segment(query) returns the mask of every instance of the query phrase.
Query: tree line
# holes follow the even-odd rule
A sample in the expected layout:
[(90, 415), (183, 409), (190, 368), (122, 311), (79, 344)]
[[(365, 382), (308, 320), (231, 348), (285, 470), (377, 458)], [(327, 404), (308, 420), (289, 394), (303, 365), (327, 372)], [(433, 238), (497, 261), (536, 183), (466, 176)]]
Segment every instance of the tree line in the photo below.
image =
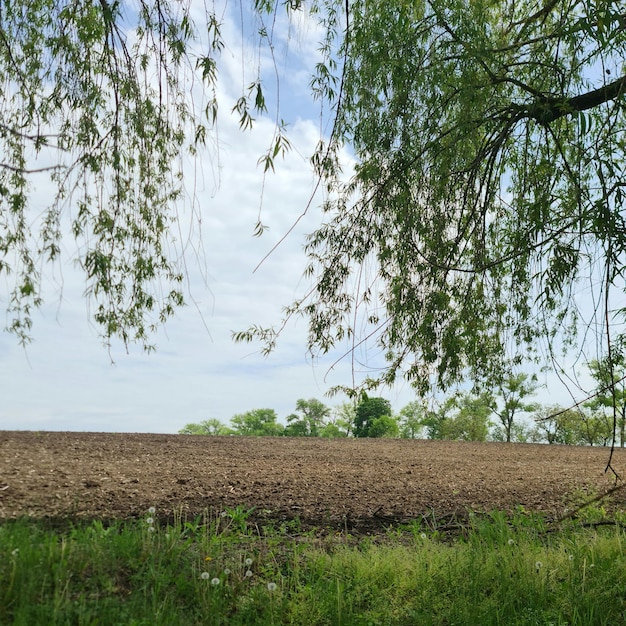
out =
[(460, 391), (447, 397), (434, 407), (423, 400), (414, 400), (395, 413), (389, 401), (381, 397), (370, 397), (364, 392), (354, 401), (331, 407), (314, 398), (297, 400), (294, 412), (286, 417), (285, 424), (281, 423), (275, 410), (268, 408), (255, 409), (233, 416), (228, 426), (215, 418), (186, 425), (179, 434), (274, 436), (384, 438), (420, 438), (446, 440), (524, 442), (577, 445), (626, 445), (626, 385), (624, 380), (625, 364), (614, 364), (612, 370), (613, 384), (610, 384), (611, 369), (606, 361), (591, 361), (589, 369), (597, 384), (596, 393), (585, 402), (573, 408), (566, 408), (556, 405), (543, 405), (532, 400), (539, 387), (535, 377), (521, 372), (502, 380), (497, 389), (486, 391)]

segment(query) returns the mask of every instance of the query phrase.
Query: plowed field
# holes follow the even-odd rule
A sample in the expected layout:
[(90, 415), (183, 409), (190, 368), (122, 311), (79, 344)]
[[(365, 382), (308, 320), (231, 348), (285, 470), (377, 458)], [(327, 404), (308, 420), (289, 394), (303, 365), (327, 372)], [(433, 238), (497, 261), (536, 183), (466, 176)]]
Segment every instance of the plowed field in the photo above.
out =
[[(192, 514), (238, 507), (254, 508), (250, 518), (257, 521), (298, 519), (307, 526), (346, 529), (352, 532), (374, 531), (426, 515), (433, 518), (464, 515), (469, 511), (513, 510), (518, 506), (558, 517), (585, 493), (598, 494), (615, 485), (614, 474), (605, 470), (610, 450), (599, 448), (517, 444), (392, 440), (220, 437), (171, 435), (0, 431), (0, 520), (24, 516), (53, 519), (80, 518), (122, 519), (144, 515), (151, 505), (165, 518), (178, 509)], [(615, 450), (613, 468), (626, 477), (626, 450)], [(626, 490), (618, 490), (612, 497), (613, 505), (626, 507)]]

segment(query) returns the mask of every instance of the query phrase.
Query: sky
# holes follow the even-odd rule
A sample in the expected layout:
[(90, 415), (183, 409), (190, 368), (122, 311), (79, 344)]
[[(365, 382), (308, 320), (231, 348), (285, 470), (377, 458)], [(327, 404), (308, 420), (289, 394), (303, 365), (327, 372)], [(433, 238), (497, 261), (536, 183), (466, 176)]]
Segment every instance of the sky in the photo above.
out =
[[(318, 398), (333, 407), (346, 400), (346, 396), (324, 397), (331, 386), (352, 384), (352, 364), (342, 348), (315, 362), (306, 353), (306, 325), (303, 319), (288, 325), (271, 356), (261, 356), (258, 344), (234, 344), (231, 334), (255, 324), (266, 326), (281, 322), (281, 308), (303, 293), (308, 283), (301, 277), (306, 261), (302, 248), (306, 234), (314, 230), (321, 217), (316, 201), (300, 221), (316, 183), (308, 161), (320, 136), (319, 108), (308, 96), (309, 73), (317, 60), (315, 28), (305, 28), (296, 36), (282, 20), (277, 24), (277, 58), (288, 50), (290, 60), (281, 77), (281, 108), (290, 125), (288, 135), (294, 149), (265, 180), (256, 160), (266, 150), (274, 129), (273, 120), (259, 117), (253, 132), (241, 133), (235, 117), (223, 114), (219, 123), (218, 153), (207, 154), (185, 168), (186, 186), (195, 197), (196, 212), (201, 216), (201, 259), (187, 251), (189, 302), (154, 338), (157, 351), (146, 355), (137, 345), (127, 352), (120, 344), (106, 350), (89, 318), (89, 306), (84, 297), (84, 277), (75, 269), (73, 243), (67, 240), (61, 267), (46, 270), (45, 305), (34, 315), (33, 342), (24, 350), (10, 334), (0, 333), (0, 430), (16, 430), (175, 433), (189, 423), (216, 417), (227, 424), (232, 416), (256, 408), (274, 408), (282, 422), (294, 410), (297, 399)], [(241, 24), (226, 11), (223, 32), (230, 46), (222, 53), (220, 97), (225, 112), (231, 108), (242, 80), (242, 69), (256, 59), (249, 40), (239, 34)], [(548, 384), (537, 396), (541, 402), (570, 404), (573, 394), (554, 377), (546, 375), (539, 382)], [(400, 383), (395, 388), (379, 390), (397, 411), (416, 397), (408, 384)], [(360, 354), (356, 381), (381, 364), (375, 354)], [(252, 237), (262, 198), (261, 216), (268, 229), (261, 238)], [(193, 219), (188, 206), (180, 206), (180, 219), (183, 231)], [(49, 192), (42, 182), (32, 197), (43, 202)], [(295, 228), (261, 265), (253, 271), (296, 222)]]

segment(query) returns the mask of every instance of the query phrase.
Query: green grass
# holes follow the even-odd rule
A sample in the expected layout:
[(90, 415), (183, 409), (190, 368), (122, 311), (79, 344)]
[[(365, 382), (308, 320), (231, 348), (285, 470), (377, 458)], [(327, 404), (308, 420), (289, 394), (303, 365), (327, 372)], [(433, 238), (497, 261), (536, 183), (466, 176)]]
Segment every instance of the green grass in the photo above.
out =
[(145, 519), (105, 525), (98, 521), (52, 530), (40, 523), (26, 521), (4, 522), (0, 527), (0, 625), (196, 625), (399, 625), (578, 625), (585, 626), (626, 624), (626, 535), (620, 524), (584, 526), (571, 523), (556, 530), (537, 517), (518, 512), (513, 518), (499, 513), (473, 518), (452, 538), (417, 524), (374, 538), (324, 537), (304, 533), (291, 524), (262, 529), (247, 522), (248, 512), (238, 507), (219, 516), (205, 515), (190, 521), (178, 517), (168, 524), (148, 521), (156, 514), (147, 513)]

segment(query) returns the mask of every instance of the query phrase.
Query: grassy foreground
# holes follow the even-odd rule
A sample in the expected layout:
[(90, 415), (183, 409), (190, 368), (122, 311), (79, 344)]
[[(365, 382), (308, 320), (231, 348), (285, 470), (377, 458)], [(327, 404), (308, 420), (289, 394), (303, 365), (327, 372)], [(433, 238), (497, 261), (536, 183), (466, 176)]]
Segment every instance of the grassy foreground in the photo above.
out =
[(356, 539), (341, 535), (324, 539), (300, 532), (294, 524), (264, 529), (248, 523), (246, 510), (239, 508), (185, 522), (180, 516), (170, 524), (159, 524), (155, 510), (149, 510), (143, 520), (105, 525), (94, 521), (57, 532), (28, 521), (6, 522), (0, 526), (0, 624), (5, 625), (211, 625), (430, 625), (609, 625), (626, 624), (626, 535), (620, 524), (572, 524), (555, 532), (539, 518), (520, 512), (512, 518), (497, 513), (472, 520), (452, 538), (417, 524), (375, 539)]

